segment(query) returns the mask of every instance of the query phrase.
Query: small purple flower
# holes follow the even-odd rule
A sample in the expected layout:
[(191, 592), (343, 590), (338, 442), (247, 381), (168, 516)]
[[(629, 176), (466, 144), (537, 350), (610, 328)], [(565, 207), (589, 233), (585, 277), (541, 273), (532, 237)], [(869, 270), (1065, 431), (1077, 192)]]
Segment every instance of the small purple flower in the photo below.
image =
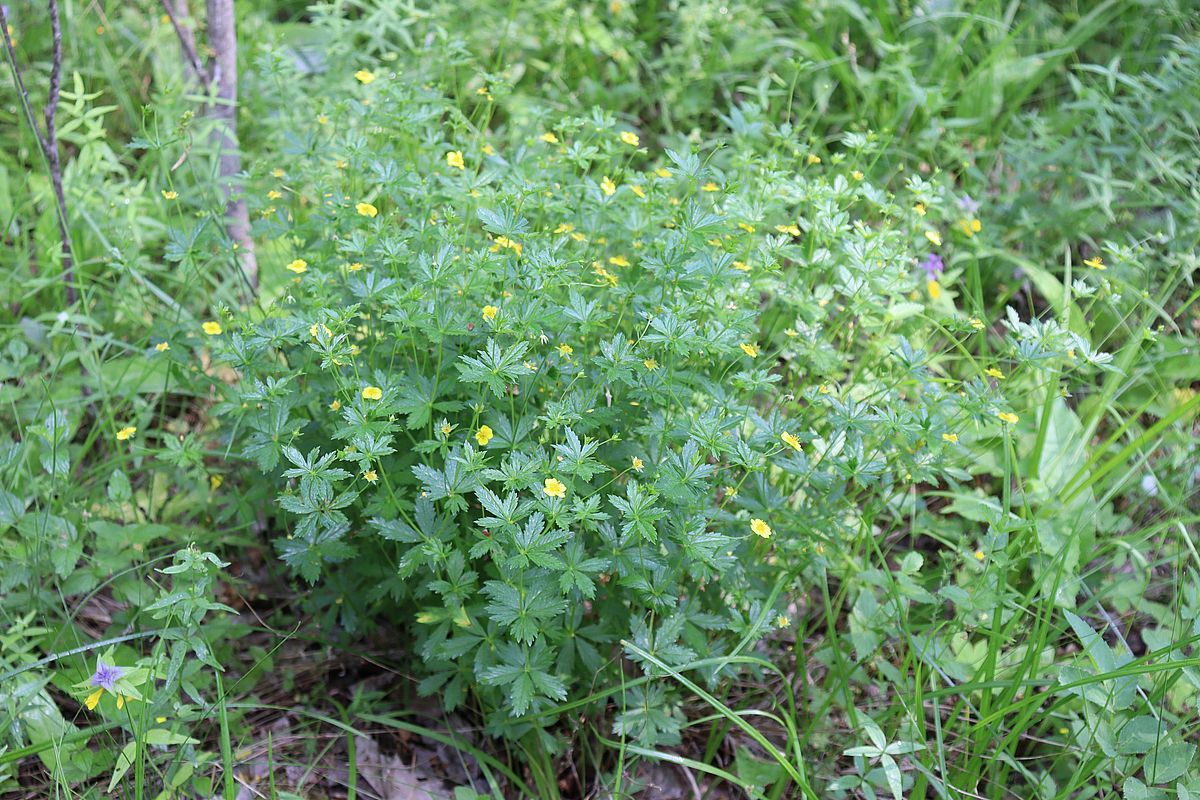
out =
[(941, 275), (944, 270), (944, 265), (943, 261), (939, 255), (935, 253), (930, 253), (918, 266), (925, 272), (930, 280), (935, 280)]
[(968, 195), (964, 195), (958, 202), (959, 208), (967, 214), (972, 216), (975, 215), (979, 208), (979, 203)]
[(116, 681), (120, 679), (124, 674), (124, 670), (119, 667), (98, 662), (97, 667), (90, 680), (91, 686), (102, 688), (110, 692), (115, 692), (114, 686)]

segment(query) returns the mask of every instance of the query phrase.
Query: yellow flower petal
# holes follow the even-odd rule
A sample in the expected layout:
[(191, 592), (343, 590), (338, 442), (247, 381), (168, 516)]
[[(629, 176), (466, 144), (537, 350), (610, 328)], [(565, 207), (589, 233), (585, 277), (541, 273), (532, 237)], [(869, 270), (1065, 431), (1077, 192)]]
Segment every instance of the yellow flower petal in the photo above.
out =
[(488, 425), (482, 425), (475, 434), (475, 439), (480, 446), (486, 446), (494, 436), (493, 430)]

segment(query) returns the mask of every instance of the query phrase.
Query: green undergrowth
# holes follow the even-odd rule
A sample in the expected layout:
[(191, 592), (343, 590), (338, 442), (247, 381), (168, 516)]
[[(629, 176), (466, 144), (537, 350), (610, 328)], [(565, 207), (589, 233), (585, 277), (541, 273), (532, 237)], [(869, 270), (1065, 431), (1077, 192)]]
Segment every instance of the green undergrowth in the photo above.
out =
[[(51, 185), (17, 96), (5, 82), (0, 126), (0, 379), (0, 786), (29, 796), (234, 797), (249, 774), (268, 798), (357, 795), (366, 739), (437, 743), (466, 767), (440, 775), (463, 797), (654, 796), (666, 774), (715, 797), (1190, 797), (1200, 790), (1195, 758), (1200, 556), (1196, 548), (1197, 286), (1200, 57), (1193, 10), (1183, 3), (1036, 4), (685, 2), (399, 4), (379, 2), (276, 3), (242, 3), (241, 145), (262, 285), (251, 303), (228, 235), (203, 100), (185, 83), (173, 30), (152, 3), (63, 4), (66, 56), (59, 130), (80, 302), (67, 307)], [(44, 8), (12, 12), (18, 63), (40, 109), (51, 46)], [(349, 790), (321, 776), (347, 769)]]

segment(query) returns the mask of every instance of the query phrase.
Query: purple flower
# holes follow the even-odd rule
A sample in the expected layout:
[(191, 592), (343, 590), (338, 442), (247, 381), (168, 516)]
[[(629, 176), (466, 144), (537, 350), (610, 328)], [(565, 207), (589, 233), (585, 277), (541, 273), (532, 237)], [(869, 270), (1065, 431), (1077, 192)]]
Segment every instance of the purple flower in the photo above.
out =
[(944, 265), (943, 261), (939, 255), (935, 253), (930, 253), (918, 266), (925, 272), (930, 280), (935, 280), (941, 275), (944, 269)]
[(979, 203), (971, 198), (969, 195), (964, 195), (958, 202), (959, 208), (969, 215), (975, 215), (979, 208)]
[(124, 670), (119, 667), (98, 662), (97, 667), (90, 680), (91, 686), (102, 688), (110, 692), (115, 692), (114, 683), (124, 675)]

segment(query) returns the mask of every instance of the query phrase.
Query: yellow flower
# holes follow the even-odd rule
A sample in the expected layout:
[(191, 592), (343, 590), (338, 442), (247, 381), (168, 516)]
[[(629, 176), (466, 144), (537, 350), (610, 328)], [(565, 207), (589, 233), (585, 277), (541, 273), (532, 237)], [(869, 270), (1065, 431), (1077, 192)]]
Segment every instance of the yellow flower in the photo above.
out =
[(610, 285), (614, 287), (618, 285), (619, 281), (618, 277), (607, 270), (597, 262), (593, 262), (593, 271), (601, 278)]
[(465, 165), (461, 151), (448, 151), (445, 156), (447, 164), (451, 167), (461, 170), (465, 170)]
[(578, 242), (582, 242), (586, 241), (586, 237), (583, 233), (579, 232), (571, 233), (571, 238)]
[(372, 204), (364, 202), (356, 203), (356, 212), (360, 215), (372, 218), (376, 217), (378, 213), (377, 208)]
[(308, 265), (306, 261), (302, 259), (296, 259), (286, 265), (286, 269), (295, 273), (300, 274), (306, 272)]
[(207, 321), (202, 324), (202, 329), (204, 333), (211, 336), (222, 334), (222, 327), (218, 322), (212, 321)]
[(377, 401), (381, 399), (383, 394), (380, 387), (372, 386), (368, 386), (362, 390), (361, 395), (364, 400)]
[(103, 687), (101, 687), (88, 696), (85, 701), (86, 708), (90, 711), (94, 710), (98, 704), (104, 691)]
[(942, 246), (942, 239), (940, 233), (935, 230), (927, 230), (924, 234), (925, 238), (935, 246)]
[(485, 156), (491, 156), (495, 154), (495, 150), (493, 146), (489, 144), (484, 144), (481, 149)]
[(942, 290), (939, 282), (935, 280), (932, 280), (927, 283), (927, 290), (929, 295), (932, 300), (938, 300), (942, 294)]
[(555, 478), (547, 478), (544, 482), (544, 486), (543, 491), (547, 496), (561, 498), (565, 498), (566, 490), (566, 486), (561, 482)]
[(720, 191), (720, 187), (715, 183), (710, 181), (703, 185), (701, 188), (703, 191), (711, 193)]
[(559, 234), (570, 233), (575, 230), (573, 224), (564, 222), (559, 224), (553, 232), (555, 234)]
[(568, 344), (563, 343), (556, 346), (559, 353), (562, 357), (569, 358), (573, 352), (573, 348)]
[(271, 171), (271, 175), (276, 178), (283, 178), (286, 176), (286, 172), (281, 168), (275, 168)]
[(788, 225), (775, 225), (775, 231), (788, 234), (794, 237), (800, 237), (801, 232), (797, 225), (793, 224)]
[(329, 120), (328, 116), (324, 114), (320, 114), (316, 119), (319, 124), (324, 125), (328, 124)]
[(959, 221), (958, 225), (960, 229), (968, 238), (972, 238), (974, 234), (980, 232), (981, 228), (980, 220), (972, 218), (974, 219), (964, 219)]
[(155, 349), (159, 352), (164, 352), (169, 350), (170, 346), (168, 342), (164, 341), (155, 345)]
[(363, 478), (369, 483), (375, 483), (378, 479), (378, 475), (376, 471), (372, 469), (369, 469), (363, 472)]
[(178, 195), (177, 191), (171, 190), (162, 190), (161, 193), (163, 198), (169, 201), (177, 199)]
[(750, 343), (741, 343), (739, 346), (746, 355), (752, 358), (757, 358), (760, 353), (760, 349), (756, 344)]
[(856, 170), (852, 172), (852, 178), (856, 181), (862, 181), (865, 175), (860, 171)]
[(986, 556), (985, 552), (982, 550), (976, 550), (974, 553), (974, 557), (981, 562), (985, 560)]
[(1009, 424), (1015, 424), (1019, 421), (1019, 417), (1015, 414), (1011, 412), (997, 412), (998, 418), (1002, 421)]
[(806, 159), (807, 164), (811, 165), (820, 164), (821, 162), (821, 158), (815, 154), (809, 153)]
[(790, 621), (788, 617), (782, 614), (777, 616), (775, 623), (778, 628), (782, 629), (786, 628), (790, 626)]
[(445, 423), (440, 426), (440, 431), (444, 437), (449, 437), (453, 431), (453, 426), (448, 423)]
[(547, 132), (538, 137), (544, 142), (550, 144), (558, 144), (559, 140), (557, 136), (552, 132)]
[(672, 173), (667, 169), (659, 167), (655, 170), (655, 174), (660, 178), (668, 178), (672, 176)]
[(341, 409), (342, 405), (338, 399), (334, 399), (329, 405), (330, 410), (335, 411), (335, 412)]
[(771, 538), (773, 532), (770, 526), (761, 519), (755, 518), (751, 520), (750, 526), (752, 533), (762, 538), (767, 539)]
[(919, 202), (914, 205), (913, 210), (917, 215), (922, 217), (926, 215), (926, 207), (924, 203)]
[(480, 446), (486, 446), (494, 436), (492, 429), (486, 425), (482, 425), (474, 435), (477, 442)]
[(619, 267), (630, 267), (630, 262), (623, 256), (617, 255), (619, 256), (609, 257), (609, 263)]
[(996, 368), (992, 367), (985, 370), (985, 374), (998, 380), (1004, 380), (1006, 376), (1005, 376), (1003, 372)]
[(1096, 256), (1083, 262), (1084, 264), (1094, 269), (1102, 271), (1108, 269), (1100, 256)]
[(353, 272), (360, 271), (364, 269), (364, 265), (360, 262), (355, 262), (348, 265), (349, 271)]
[(659, 365), (655, 358), (648, 358), (643, 361), (644, 366), (647, 370), (652, 371), (659, 369)]
[(802, 449), (801, 443), (795, 435), (785, 431), (781, 435), (781, 440), (787, 445), (797, 451)]
[(523, 245), (508, 238), (502, 235), (495, 239), (493, 245), (489, 248), (489, 252), (498, 252), (502, 249), (511, 249), (519, 256), (523, 253)]
[(499, 310), (498, 307), (492, 305), (488, 305), (482, 308), (482, 318), (486, 321), (492, 322), (497, 315)]
[(129, 426), (123, 428), (116, 433), (116, 439), (119, 441), (126, 441), (133, 437), (137, 431), (137, 427)]
[(354, 74), (354, 76), (361, 84), (366, 85), (374, 81), (377, 77), (370, 71), (365, 69), (361, 69)]
[(640, 198), (644, 199), (646, 196), (645, 192), (640, 185), (631, 185), (630, 188), (631, 192)]
[(958, 442), (958, 438), (957, 434), (951, 433), (942, 433), (942, 439), (947, 442), (953, 444)]
[(276, 200), (282, 198), (282, 193), (276, 190), (270, 190), (267, 194), (268, 199), (272, 200)]
[(642, 472), (644, 468), (644, 464), (643, 460), (638, 457), (634, 456), (631, 461), (631, 465), (633, 470), (638, 472)]
[(620, 134), (620, 140), (624, 143), (631, 146), (637, 147), (640, 142), (639, 137), (634, 133), (626, 131)]
[(983, 330), (985, 326), (981, 319), (976, 318), (971, 318), (968, 323), (976, 330)]
[(751, 234), (755, 233), (756, 229), (753, 225), (743, 222), (739, 222), (738, 227), (744, 231)]
[(531, 361), (524, 361), (522, 365), (531, 372), (536, 372), (538, 369), (537, 365)]
[(740, 261), (735, 261), (731, 264), (734, 268), (740, 271), (746, 272), (750, 271), (751, 267), (747, 263)]
[(607, 175), (603, 177), (600, 187), (606, 196), (612, 196), (616, 191), (616, 185)]

